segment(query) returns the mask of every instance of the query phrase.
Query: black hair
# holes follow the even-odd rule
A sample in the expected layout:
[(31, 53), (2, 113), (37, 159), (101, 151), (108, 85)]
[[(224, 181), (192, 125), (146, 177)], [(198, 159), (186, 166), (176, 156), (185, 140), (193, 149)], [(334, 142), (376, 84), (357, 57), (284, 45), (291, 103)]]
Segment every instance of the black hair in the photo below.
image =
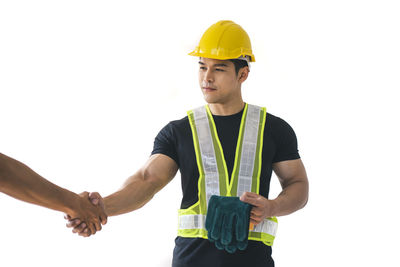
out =
[(248, 64), (246, 60), (236, 59), (229, 59), (229, 61), (230, 61), (234, 64), (236, 73), (237, 76), (239, 71), (239, 70), (244, 67), (248, 66)]

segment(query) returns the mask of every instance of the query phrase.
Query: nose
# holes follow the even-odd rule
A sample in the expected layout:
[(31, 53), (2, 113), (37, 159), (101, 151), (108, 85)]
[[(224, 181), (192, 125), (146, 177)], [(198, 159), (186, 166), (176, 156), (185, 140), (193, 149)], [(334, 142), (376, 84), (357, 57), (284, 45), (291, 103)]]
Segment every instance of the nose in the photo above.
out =
[(208, 82), (209, 83), (214, 81), (214, 78), (211, 70), (209, 68), (205, 73), (204, 77), (204, 81)]

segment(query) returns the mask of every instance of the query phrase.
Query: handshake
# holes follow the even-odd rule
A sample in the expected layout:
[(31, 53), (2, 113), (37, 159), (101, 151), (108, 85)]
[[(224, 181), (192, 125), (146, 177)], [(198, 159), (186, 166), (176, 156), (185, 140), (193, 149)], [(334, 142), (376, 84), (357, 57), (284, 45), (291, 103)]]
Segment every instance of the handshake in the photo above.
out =
[(99, 193), (95, 192), (92, 193), (84, 192), (78, 195), (79, 196), (74, 202), (73, 206), (64, 217), (68, 222), (66, 226), (70, 228), (73, 228), (72, 232), (84, 237), (88, 237), (94, 234), (102, 229), (102, 225), (106, 225), (108, 215), (106, 214), (104, 202), (102, 198)]

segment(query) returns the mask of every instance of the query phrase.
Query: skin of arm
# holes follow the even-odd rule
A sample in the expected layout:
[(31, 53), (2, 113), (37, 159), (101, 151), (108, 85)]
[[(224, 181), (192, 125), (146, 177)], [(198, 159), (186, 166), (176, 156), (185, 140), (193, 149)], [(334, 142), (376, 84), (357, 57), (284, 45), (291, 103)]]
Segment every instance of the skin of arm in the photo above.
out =
[[(173, 179), (178, 171), (178, 167), (175, 161), (166, 155), (160, 154), (153, 154), (148, 160), (143, 167), (139, 169), (136, 173), (127, 179), (121, 189), (103, 199), (97, 194), (91, 195), (91, 201), (93, 202), (104, 203), (105, 209), (108, 216), (114, 216), (130, 212), (140, 208), (152, 199), (155, 194), (159, 191)], [(78, 219), (73, 220), (69, 219), (67, 226), (73, 228), (73, 232), (86, 237), (91, 235), (87, 228), (85, 224)]]
[(12, 158), (0, 153), (0, 191), (10, 196), (23, 201), (66, 213), (72, 218), (79, 218), (88, 223), (89, 227), (93, 233), (101, 229), (101, 223), (105, 224), (107, 217), (102, 207), (93, 205), (88, 199), (90, 194), (86, 192), (79, 195), (58, 186), (45, 179), (24, 164)]
[(277, 216), (282, 216), (290, 214), (304, 207), (308, 200), (308, 195), (309, 187), (307, 175), (301, 159), (294, 160), (291, 160), (274, 163), (272, 167), (278, 178), (282, 187), (282, 191), (277, 198), (270, 200), (260, 195), (250, 192), (246, 192), (239, 198), (243, 201), (254, 206), (251, 211), (250, 222), (255, 225), (258, 224), (266, 218)]
[(104, 198), (104, 201), (106, 212), (109, 216), (114, 216), (133, 211), (140, 208), (153, 198), (153, 196), (172, 180), (177, 173), (178, 167), (174, 160), (169, 157), (162, 154), (153, 154), (148, 160), (144, 166), (133, 175), (127, 179), (122, 188), (116, 192)]

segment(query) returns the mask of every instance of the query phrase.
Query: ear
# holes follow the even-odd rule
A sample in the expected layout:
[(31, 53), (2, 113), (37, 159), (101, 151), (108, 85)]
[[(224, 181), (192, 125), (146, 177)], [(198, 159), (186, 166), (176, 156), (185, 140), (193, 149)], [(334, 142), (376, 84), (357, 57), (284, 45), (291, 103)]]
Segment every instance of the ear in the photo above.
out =
[(247, 79), (249, 74), (249, 69), (247, 65), (246, 67), (244, 67), (239, 70), (238, 77), (240, 83), (242, 83)]

